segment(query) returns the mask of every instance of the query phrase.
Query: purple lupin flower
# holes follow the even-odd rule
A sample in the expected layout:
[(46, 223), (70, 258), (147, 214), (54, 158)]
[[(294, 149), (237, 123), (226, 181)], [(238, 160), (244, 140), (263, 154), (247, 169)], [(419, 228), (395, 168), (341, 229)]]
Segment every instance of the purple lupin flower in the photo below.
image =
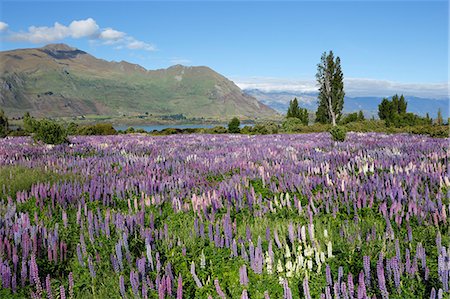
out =
[(365, 282), (364, 275), (363, 271), (361, 271), (359, 275), (358, 282), (357, 298), (360, 299), (365, 299), (367, 298)]
[(225, 299), (226, 297), (220, 286), (218, 279), (216, 279), (215, 278), (214, 283), (216, 290), (217, 293), (220, 298)]
[(178, 279), (177, 290), (177, 298), (175, 299), (182, 299), (183, 295), (182, 297), (183, 292), (182, 281), (182, 277), (180, 272)]
[(363, 259), (363, 266), (365, 277), (365, 283), (368, 288), (370, 285), (370, 280), (371, 276), (370, 269), (370, 256), (364, 256)]
[(284, 299), (292, 299), (292, 294), (291, 290), (288, 285), (287, 279), (285, 279), (283, 284), (284, 294)]
[(306, 277), (303, 281), (303, 290), (305, 298), (306, 299), (311, 299), (311, 297), (310, 293), (309, 286), (307, 278)]
[(247, 286), (249, 281), (248, 279), (246, 266), (245, 263), (242, 267), (241, 266), (239, 271), (240, 277), (240, 284), (243, 286)]
[(434, 287), (433, 287), (430, 294), (430, 299), (436, 299), (436, 291)]
[(93, 263), (92, 262), (90, 255), (88, 258), (88, 265), (91, 277), (94, 278), (96, 277), (96, 274)]
[(247, 290), (245, 289), (244, 289), (241, 295), (241, 299), (249, 299), (248, 296)]
[(380, 252), (379, 258), (377, 262), (377, 269), (378, 285), (383, 299), (387, 299), (389, 296), (386, 285), (384, 273), (384, 262), (383, 254)]
[(60, 299), (66, 299), (66, 297), (65, 290), (63, 285), (61, 285), (60, 288)]
[(134, 271), (130, 271), (130, 281), (132, 288), (132, 290), (135, 296), (138, 297), (139, 291), (139, 274), (138, 274)]
[(121, 275), (120, 274), (119, 280), (119, 284), (120, 292), (122, 296), (122, 298), (126, 298), (125, 288), (124, 281), (124, 277)]
[(270, 297), (268, 291), (265, 291), (264, 294), (264, 299), (270, 299)]
[(333, 284), (332, 279), (331, 273), (331, 269), (329, 265), (327, 263), (326, 268), (326, 277), (327, 285), (330, 286)]
[(192, 261), (191, 266), (191, 271), (190, 271), (196, 284), (198, 288), (202, 288), (203, 286), (198, 277), (196, 274), (195, 269), (195, 265), (194, 261)]
[(53, 299), (52, 291), (51, 286), (50, 276), (49, 273), (46, 277), (46, 290), (48, 299)]
[(349, 273), (347, 277), (347, 281), (349, 296), (353, 299), (354, 295), (354, 288), (353, 277), (351, 273)]
[(68, 276), (69, 290), (69, 298), (73, 299), (74, 297), (74, 283), (73, 274), (71, 271)]

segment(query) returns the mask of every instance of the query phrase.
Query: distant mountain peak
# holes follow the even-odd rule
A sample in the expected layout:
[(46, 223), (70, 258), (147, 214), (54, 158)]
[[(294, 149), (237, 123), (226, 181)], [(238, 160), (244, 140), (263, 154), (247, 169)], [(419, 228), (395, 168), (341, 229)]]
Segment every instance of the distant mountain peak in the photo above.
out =
[(44, 50), (57, 51), (75, 51), (79, 49), (75, 48), (63, 43), (56, 43), (54, 44), (49, 44), (41, 48)]

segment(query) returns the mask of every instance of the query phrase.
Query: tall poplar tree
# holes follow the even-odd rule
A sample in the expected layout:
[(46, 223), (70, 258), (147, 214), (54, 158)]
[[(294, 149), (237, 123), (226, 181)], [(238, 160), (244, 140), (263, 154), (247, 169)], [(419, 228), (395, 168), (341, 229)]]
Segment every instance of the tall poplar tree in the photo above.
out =
[(343, 73), (341, 69), (340, 61), (339, 57), (334, 58), (334, 54), (331, 50), (328, 55), (325, 51), (321, 57), (321, 61), (317, 66), (317, 72), (316, 77), (319, 88), (319, 105), (316, 114), (316, 122), (330, 123), (335, 127), (342, 114), (345, 93), (344, 90)]

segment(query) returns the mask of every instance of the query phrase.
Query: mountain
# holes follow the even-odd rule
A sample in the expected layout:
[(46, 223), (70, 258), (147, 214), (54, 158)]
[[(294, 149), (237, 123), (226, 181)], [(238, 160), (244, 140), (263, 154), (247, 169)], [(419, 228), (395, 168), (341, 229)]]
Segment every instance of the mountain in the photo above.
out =
[[(317, 92), (303, 92), (281, 91), (264, 91), (257, 89), (245, 89), (244, 92), (249, 95), (255, 97), (256, 99), (281, 113), (286, 113), (289, 105), (289, 101), (296, 97), (297, 97), (300, 106), (309, 110), (314, 111), (317, 109)], [(407, 111), (423, 116), (427, 113), (432, 117), (436, 117), (438, 109), (441, 109), (443, 117), (447, 118), (449, 114), (449, 99), (445, 99), (423, 98), (411, 96), (405, 96), (408, 103)], [(344, 102), (344, 113), (349, 113), (361, 110), (365, 113), (366, 117), (377, 116), (378, 111), (378, 107), (383, 97), (370, 96), (366, 97), (352, 97), (346, 96)]]
[(206, 66), (188, 67), (177, 65), (164, 69), (148, 70), (136, 64), (125, 62), (111, 62), (99, 59), (83, 51), (64, 44), (51, 44), (42, 48), (20, 49), (0, 52), (0, 105), (10, 116), (18, 116), (27, 111), (36, 116), (73, 116), (94, 114), (114, 116), (142, 114), (163, 115), (183, 114), (188, 117), (199, 117), (225, 119), (235, 116), (252, 119), (277, 117), (277, 113), (271, 108), (259, 102), (253, 97), (244, 93), (231, 81)]

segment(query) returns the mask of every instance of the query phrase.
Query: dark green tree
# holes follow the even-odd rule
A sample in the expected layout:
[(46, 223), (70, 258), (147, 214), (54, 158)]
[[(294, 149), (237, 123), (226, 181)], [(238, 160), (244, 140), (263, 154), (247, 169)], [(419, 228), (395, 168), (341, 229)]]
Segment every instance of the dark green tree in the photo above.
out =
[(399, 114), (399, 97), (396, 93), (392, 98), (391, 103), (391, 115), (394, 115)]
[(365, 119), (365, 118), (364, 114), (362, 110), (360, 110), (358, 114), (358, 119), (357, 117), (358, 121), (364, 121)]
[(391, 115), (392, 107), (392, 102), (387, 99), (388, 98), (383, 98), (382, 102), (379, 104), (378, 109), (378, 115), (381, 120), (385, 120), (390, 119), (392, 114)]
[(443, 123), (443, 119), (441, 110), (439, 107), (436, 121), (438, 125), (442, 125)]
[(27, 133), (34, 133), (37, 129), (39, 122), (34, 119), (30, 114), (29, 112), (26, 112), (23, 117), (23, 121), (24, 129)]
[(286, 116), (288, 118), (292, 117), (299, 118), (300, 118), (299, 109), (300, 109), (299, 107), (297, 98), (294, 98), (294, 99), (290, 101)]
[(0, 109), (0, 138), (2, 138), (6, 136), (8, 134), (9, 130), (9, 124), (8, 119), (6, 115), (2, 109)]
[(235, 117), (229, 122), (228, 127), (228, 132), (231, 133), (240, 133), (240, 120), (236, 117)]
[(343, 73), (341, 69), (340, 61), (339, 57), (334, 58), (334, 54), (331, 50), (328, 55), (325, 51), (321, 57), (321, 61), (317, 66), (317, 72), (316, 77), (319, 88), (319, 105), (316, 114), (316, 121), (324, 123), (331, 123), (334, 127), (339, 119), (340, 119), (343, 107), (345, 94), (344, 90)]
[(61, 144), (67, 142), (67, 131), (64, 127), (52, 120), (42, 119), (44, 120), (37, 121), (38, 125), (35, 128), (33, 136), (35, 140), (43, 142), (47, 144)]
[(405, 114), (407, 109), (407, 103), (403, 95), (401, 95), (398, 102), (398, 113), (401, 114)]

